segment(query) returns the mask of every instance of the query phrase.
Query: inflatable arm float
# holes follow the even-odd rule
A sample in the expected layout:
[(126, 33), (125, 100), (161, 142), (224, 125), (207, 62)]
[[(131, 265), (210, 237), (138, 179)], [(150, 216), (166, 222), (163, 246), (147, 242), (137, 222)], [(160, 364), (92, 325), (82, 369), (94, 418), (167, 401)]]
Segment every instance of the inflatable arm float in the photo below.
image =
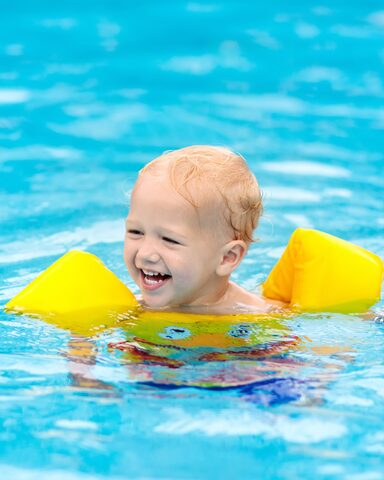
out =
[[(330, 235), (315, 230), (297, 229), (293, 234), (286, 249), (263, 285), (263, 293), (266, 298), (283, 301), (296, 310), (310, 312), (321, 312), (360, 313), (365, 312), (380, 299), (381, 285), (383, 277), (383, 262), (378, 256), (362, 248)], [(5, 307), (6, 311), (11, 312), (41, 315), (54, 314), (59, 315), (81, 310), (123, 307), (131, 309), (139, 306), (137, 300), (128, 288), (94, 255), (78, 251), (71, 251), (60, 258), (8, 302)]]

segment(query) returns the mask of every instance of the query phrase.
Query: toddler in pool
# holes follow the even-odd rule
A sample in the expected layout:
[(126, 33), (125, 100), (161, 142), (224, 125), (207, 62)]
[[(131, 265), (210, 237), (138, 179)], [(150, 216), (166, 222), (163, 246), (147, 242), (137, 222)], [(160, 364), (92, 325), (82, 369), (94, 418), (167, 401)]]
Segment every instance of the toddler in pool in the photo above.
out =
[(141, 170), (132, 192), (129, 214), (126, 220), (126, 230), (124, 257), (129, 272), (141, 291), (141, 301), (147, 308), (186, 311), (197, 313), (269, 312), (279, 307), (277, 303), (248, 292), (230, 280), (230, 275), (240, 264), (253, 240), (253, 233), (262, 212), (262, 201), (258, 183), (242, 157), (225, 148), (209, 146), (193, 146), (165, 153), (148, 164)]

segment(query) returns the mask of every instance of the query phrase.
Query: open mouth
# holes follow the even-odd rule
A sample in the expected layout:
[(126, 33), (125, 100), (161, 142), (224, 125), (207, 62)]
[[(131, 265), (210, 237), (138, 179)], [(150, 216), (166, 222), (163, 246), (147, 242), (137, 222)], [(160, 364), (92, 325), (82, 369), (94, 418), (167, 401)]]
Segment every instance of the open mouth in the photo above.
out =
[(143, 287), (147, 290), (155, 290), (159, 288), (172, 278), (171, 275), (165, 274), (158, 272), (141, 269), (140, 271), (142, 283)]

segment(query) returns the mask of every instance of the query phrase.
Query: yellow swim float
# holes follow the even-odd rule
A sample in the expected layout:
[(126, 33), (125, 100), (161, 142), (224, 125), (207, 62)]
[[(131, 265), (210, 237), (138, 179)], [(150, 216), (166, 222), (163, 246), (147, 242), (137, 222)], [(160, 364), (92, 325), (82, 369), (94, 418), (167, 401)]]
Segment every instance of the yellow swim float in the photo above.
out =
[[(381, 286), (383, 278), (383, 262), (378, 256), (349, 242), (319, 231), (299, 228), (294, 232), (284, 253), (272, 270), (262, 288), (263, 294), (268, 298), (283, 301), (296, 310), (308, 312), (323, 312), (358, 313), (365, 312), (380, 299)], [(5, 305), (5, 311), (45, 316), (60, 315), (64, 318), (73, 312), (104, 311), (110, 308), (121, 311), (140, 308), (133, 293), (93, 254), (78, 251), (71, 251), (60, 258)], [(163, 314), (149, 314), (153, 320)], [(175, 314), (185, 319), (189, 315)], [(200, 316), (191, 316), (194, 322)]]

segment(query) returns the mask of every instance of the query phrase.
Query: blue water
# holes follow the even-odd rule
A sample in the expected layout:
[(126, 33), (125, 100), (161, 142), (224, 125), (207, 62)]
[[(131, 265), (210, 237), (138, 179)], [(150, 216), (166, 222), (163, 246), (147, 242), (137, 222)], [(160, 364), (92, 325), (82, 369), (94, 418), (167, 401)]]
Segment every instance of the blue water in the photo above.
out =
[[(138, 169), (160, 152), (192, 144), (224, 144), (246, 156), (264, 191), (266, 210), (255, 245), (234, 279), (250, 290), (265, 278), (296, 226), (317, 228), (350, 240), (384, 257), (384, 79), (384, 11), (381, 1), (297, 2), (129, 2), (96, 0), (92, 2), (0, 1), (0, 220), (1, 305), (62, 254), (76, 247), (96, 254), (133, 289), (122, 260), (122, 242), (128, 194)], [(284, 321), (268, 341), (251, 335), (246, 349), (225, 361), (201, 359), (206, 352), (225, 356), (225, 349), (186, 348), (175, 353), (169, 346), (153, 347), (161, 359), (136, 361), (118, 344), (132, 345), (131, 327), (105, 328), (82, 337), (55, 324), (0, 313), (0, 473), (5, 479), (155, 479), (256, 478), (381, 479), (384, 465), (383, 377), (384, 325), (352, 316), (306, 315)], [(204, 388), (207, 378), (215, 388)]]

